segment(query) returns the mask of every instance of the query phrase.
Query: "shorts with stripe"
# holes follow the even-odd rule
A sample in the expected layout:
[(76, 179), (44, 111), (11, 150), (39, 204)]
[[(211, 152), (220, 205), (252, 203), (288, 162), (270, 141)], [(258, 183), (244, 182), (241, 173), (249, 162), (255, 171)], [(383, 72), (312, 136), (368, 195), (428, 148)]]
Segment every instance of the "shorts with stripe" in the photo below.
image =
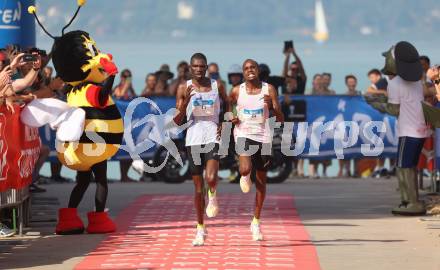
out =
[(422, 150), (424, 144), (425, 138), (403, 137), (399, 137), (398, 145), (397, 166), (399, 168), (414, 168), (417, 166), (420, 154)]

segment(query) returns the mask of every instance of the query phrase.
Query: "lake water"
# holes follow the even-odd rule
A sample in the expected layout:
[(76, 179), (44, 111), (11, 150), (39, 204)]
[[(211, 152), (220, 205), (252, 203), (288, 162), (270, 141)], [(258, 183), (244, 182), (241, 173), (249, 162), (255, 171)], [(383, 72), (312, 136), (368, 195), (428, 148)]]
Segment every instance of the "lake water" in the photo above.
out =
[[(134, 43), (123, 42), (101, 42), (97, 40), (98, 47), (104, 52), (112, 54), (120, 70), (127, 68), (132, 70), (134, 88), (138, 94), (142, 91), (146, 74), (157, 71), (163, 63), (169, 64), (172, 72), (176, 73), (176, 66), (179, 61), (184, 60), (188, 61), (192, 54), (196, 52), (203, 52), (207, 57), (209, 62), (218, 62), (221, 75), (225, 79), (228, 68), (233, 64), (241, 64), (246, 58), (254, 58), (257, 62), (269, 64), (273, 75), (281, 74), (284, 56), (281, 52), (283, 41), (236, 41), (224, 39), (219, 41), (206, 41), (198, 42), (178, 41)], [(308, 78), (306, 89), (311, 88), (311, 79), (315, 73), (327, 72), (332, 73), (333, 77), (331, 88), (342, 95), (345, 91), (344, 77), (349, 74), (355, 75), (358, 79), (358, 90), (364, 91), (368, 86), (367, 72), (371, 69), (383, 67), (384, 59), (380, 54), (389, 49), (394, 42), (387, 42), (379, 40), (372, 42), (331, 42), (324, 44), (318, 44), (311, 42), (299, 42), (295, 43), (296, 50), (303, 62)], [(417, 40), (413, 42), (421, 55), (428, 55), (431, 59), (432, 64), (440, 63), (440, 53), (439, 42)], [(119, 178), (119, 167), (117, 162), (111, 162), (109, 166), (109, 178)], [(335, 175), (337, 171), (337, 162), (333, 160), (333, 165), (329, 170), (328, 175)], [(63, 168), (63, 175), (73, 177), (74, 172)], [(46, 163), (41, 174), (50, 175), (49, 167)], [(40, 48), (50, 48), (49, 44), (43, 42)], [(135, 173), (131, 171), (130, 176), (136, 177)]]

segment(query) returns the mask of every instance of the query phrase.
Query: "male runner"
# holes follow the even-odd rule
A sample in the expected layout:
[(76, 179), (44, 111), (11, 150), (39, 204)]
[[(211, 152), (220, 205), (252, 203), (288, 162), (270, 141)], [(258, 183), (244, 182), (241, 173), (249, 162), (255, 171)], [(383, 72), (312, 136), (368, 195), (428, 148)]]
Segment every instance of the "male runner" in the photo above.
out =
[[(219, 161), (219, 157), (218, 152), (222, 118), (220, 112), (221, 101), (226, 107), (226, 111), (230, 111), (226, 92), (222, 85), (206, 77), (207, 65), (207, 61), (206, 56), (200, 53), (196, 53), (191, 58), (190, 64), (191, 78), (193, 79), (187, 81), (187, 87), (185, 91), (178, 91), (176, 101), (176, 106), (178, 112), (174, 119), (177, 124), (181, 124), (186, 117), (186, 121), (191, 121), (191, 125), (187, 130), (185, 143), (188, 152), (190, 169), (195, 187), (195, 196), (194, 200), (198, 221), (195, 239), (193, 241), (193, 246), (199, 246), (203, 245), (207, 234), (204, 224), (203, 217), (203, 212), (205, 204), (204, 193), (204, 178), (208, 185), (208, 196), (209, 200), (206, 210), (207, 217), (215, 217), (218, 212), (218, 205), (216, 197), (216, 188), (218, 175)], [(204, 168), (206, 170), (203, 177)]]
[[(283, 114), (277, 96), (277, 92), (273, 86), (265, 82), (261, 82), (259, 78), (259, 71), (257, 62), (251, 59), (247, 59), (243, 64), (243, 69), (244, 83), (233, 88), (230, 95), (231, 104), (237, 104), (236, 109), (238, 116), (231, 121), (235, 124), (234, 135), (239, 156), (239, 171), (242, 176), (240, 180), (240, 187), (244, 193), (249, 192), (252, 183), (250, 177), (253, 167), (256, 171), (256, 205), (253, 219), (251, 225), (252, 238), (256, 241), (264, 240), (260, 228), (260, 216), (266, 192), (266, 177), (270, 154), (271, 144), (273, 134), (269, 125), (269, 114), (272, 109), (278, 123), (284, 121)], [(258, 146), (258, 152), (251, 154), (248, 148), (254, 148)]]

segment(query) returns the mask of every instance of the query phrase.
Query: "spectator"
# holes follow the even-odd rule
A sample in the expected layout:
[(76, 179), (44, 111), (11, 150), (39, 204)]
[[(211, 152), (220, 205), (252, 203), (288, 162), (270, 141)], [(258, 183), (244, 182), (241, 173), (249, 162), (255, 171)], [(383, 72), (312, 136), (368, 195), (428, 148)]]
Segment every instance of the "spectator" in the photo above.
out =
[[(307, 79), (303, 65), (301, 60), (297, 54), (294, 47), (288, 49), (284, 52), (285, 56), (285, 61), (284, 61), (282, 77), (284, 78), (284, 84), (283, 90), (284, 98), (281, 104), (284, 116), (287, 121), (293, 121), (290, 115), (294, 114), (295, 105), (291, 104), (291, 95), (303, 95), (305, 92), (306, 81)], [(304, 159), (293, 158), (294, 168), (292, 176), (304, 177)], [(296, 60), (289, 65), (291, 53)]]
[(335, 90), (330, 89), (330, 88), (332, 77), (331, 73), (322, 73), (322, 89), (324, 94), (329, 95), (334, 95), (336, 94)]
[(298, 81), (296, 78), (289, 76), (285, 78), (285, 94), (289, 95), (293, 95), (298, 94)]
[[(335, 91), (328, 88), (331, 82), (331, 74), (327, 73), (321, 74), (315, 74), (313, 78), (312, 87), (312, 92), (311, 90), (312, 95), (334, 95)], [(323, 177), (327, 177), (327, 167), (331, 165), (331, 160), (310, 160), (309, 171), (309, 177), (314, 178), (320, 178), (317, 172), (319, 164), (322, 164), (323, 168)]]
[(14, 93), (19, 92), (29, 87), (34, 83), (37, 78), (40, 69), (42, 65), (41, 58), (42, 57), (35, 52), (31, 53), (35, 56), (36, 60), (31, 62), (27, 62), (23, 61), (24, 53), (20, 52), (17, 46), (8, 46), (4, 52), (6, 54), (6, 58), (10, 63), (10, 67), (12, 71), (12, 78), (13, 80), (11, 85), (12, 87), (10, 90), (8, 95), (14, 95)]
[[(290, 90), (292, 94), (300, 95), (304, 94), (306, 85), (307, 77), (301, 60), (297, 54), (294, 47), (289, 49), (285, 53), (285, 59), (283, 69), (283, 77), (286, 78), (286, 92), (288, 90), (287, 85), (289, 82), (290, 86), (289, 92)], [(295, 61), (289, 65), (290, 58), (290, 54), (294, 55)], [(290, 82), (287, 81), (289, 77)]]
[(353, 75), (350, 74), (345, 77), (345, 83), (347, 87), (347, 90), (346, 95), (355, 96), (363, 94), (361, 92), (361, 91), (356, 90), (357, 84), (357, 78)]
[[(387, 95), (387, 90), (386, 90), (388, 83), (386, 79), (387, 78), (383, 78), (381, 72), (377, 69), (371, 69), (367, 74), (369, 79), (371, 83), (366, 92), (366, 94), (368, 94), (378, 96), (382, 96), (386, 97)], [(376, 161), (376, 166), (371, 176), (374, 177), (378, 178), (386, 176), (389, 174), (388, 170), (384, 167), (385, 165), (385, 159), (383, 158), (377, 158)]]
[[(113, 89), (113, 94), (116, 99), (121, 99), (126, 100), (135, 97), (135, 92), (132, 85), (132, 79), (131, 81), (132, 76), (131, 71), (125, 68), (121, 73), (120, 79), (120, 83)], [(120, 166), (121, 182), (137, 182), (128, 176), (128, 172), (132, 162), (132, 160), (120, 160)]]
[[(24, 91), (30, 93), (40, 98), (55, 97), (65, 101), (66, 97), (65, 93), (61, 94), (64, 87), (64, 82), (58, 78), (52, 78), (53, 69), (51, 67), (45, 66), (39, 73), (33, 85)], [(39, 174), (42, 166), (49, 156), (50, 151), (50, 147), (46, 145), (42, 145), (39, 158), (35, 166), (33, 174), (33, 183), (30, 187), (30, 192), (44, 192), (45, 190), (37, 185), (37, 183), (53, 181), (61, 183), (64, 182), (73, 182), (73, 180), (68, 178), (62, 177), (61, 174), (62, 164), (58, 160), (51, 162), (51, 177), (49, 179)], [(32, 52), (35, 53), (44, 53), (46, 52), (33, 47)], [(41, 55), (42, 58), (48, 56)], [(50, 60), (46, 59), (46, 63)]]
[[(356, 90), (357, 84), (357, 78), (353, 75), (350, 74), (345, 77), (345, 82), (347, 89), (347, 90), (345, 94), (351, 96), (361, 95), (360, 91)], [(349, 159), (339, 159), (339, 166), (338, 177), (349, 177), (354, 175), (355, 174), (351, 172), (351, 160)], [(354, 166), (356, 169), (356, 160), (354, 160)]]
[[(317, 95), (321, 93), (322, 93), (322, 78), (321, 74), (315, 74), (313, 77), (312, 84), (312, 88), (309, 92), (312, 94), (310, 95)], [(309, 162), (309, 177), (312, 178), (319, 178), (318, 174), (317, 173), (317, 166), (319, 165), (319, 161), (310, 159)], [(298, 170), (298, 175), (300, 172), (300, 170)]]
[(0, 71), (1, 71), (8, 65), (9, 59), (7, 57), (6, 53), (2, 51), (0, 51)]
[(424, 72), (423, 75), (423, 79), (426, 81), (430, 80), (427, 78), (426, 74), (430, 67), (430, 58), (428, 56), (424, 55), (423, 55), (419, 57), (420, 63), (422, 64), (422, 68)]
[(14, 236), (16, 232), (8, 227), (4, 224), (0, 222), (0, 238), (4, 238)]
[(49, 66), (45, 66), (43, 69), (43, 73), (46, 80), (45, 84), (48, 85), (52, 79), (53, 69), (53, 68)]
[(120, 99), (126, 100), (134, 98), (136, 96), (132, 83), (132, 74), (130, 70), (128, 69), (124, 69), (121, 73), (120, 77), (120, 81), (118, 85), (113, 89), (113, 94), (115, 98)]
[(157, 72), (155, 73), (157, 80), (156, 86), (154, 92), (156, 97), (157, 96), (168, 96), (170, 95), (168, 81), (174, 77), (174, 75), (170, 70), (169, 66), (167, 64), (163, 64)]
[[(50, 162), (51, 171), (51, 175), (50, 179), (56, 182), (61, 183), (73, 182), (73, 179), (61, 176), (61, 171), (63, 166), (61, 162), (57, 159), (54, 161)], [(46, 85), (50, 85), (53, 80), (52, 76), (53, 72), (53, 68), (48, 66), (44, 66), (43, 72), (45, 79), (45, 83)], [(63, 90), (65, 90), (64, 85), (60, 85), (54, 89), (55, 91), (55, 97), (56, 97), (61, 100), (66, 101), (67, 99), (66, 92)], [(40, 182), (41, 180), (41, 175), (40, 177)]]
[(271, 71), (268, 65), (263, 63), (259, 64), (259, 76), (261, 80), (270, 84), (274, 86), (278, 93), (280, 93), (280, 87), (281, 89), (281, 93), (283, 92), (282, 88), (283, 88), (285, 84), (285, 80), (283, 77), (279, 76), (271, 76)]
[(230, 68), (227, 75), (228, 75), (228, 82), (232, 87), (231, 89), (236, 86), (239, 85), (243, 82), (243, 75), (242, 68), (241, 66), (237, 64), (233, 64)]
[[(303, 106), (299, 103), (295, 104), (291, 97), (293, 96), (297, 88), (297, 80), (289, 76), (285, 78), (286, 84), (284, 95), (283, 94), (283, 99), (280, 104), (282, 112), (283, 112), (284, 118), (286, 122), (299, 122), (297, 118), (297, 114), (302, 111)], [(293, 164), (294, 166), (291, 175), (293, 177), (297, 176), (304, 177), (304, 160), (299, 158), (293, 157)]]
[(312, 87), (311, 91), (308, 91), (312, 94), (310, 95), (319, 95), (323, 93), (322, 77), (321, 74), (316, 74), (313, 76)]
[(178, 64), (177, 69), (177, 78), (173, 80), (172, 81), (169, 87), (169, 92), (171, 96), (176, 96), (177, 92), (177, 90), (180, 84), (186, 83), (187, 79), (188, 81), (190, 77), (189, 70), (189, 66), (187, 62), (186, 61), (182, 61)]
[(32, 182), (30, 186), (29, 187), (29, 191), (35, 193), (46, 192), (46, 189), (42, 188), (37, 185), (37, 183), (39, 179), (39, 173), (42, 167), (49, 156), (50, 152), (50, 148), (46, 145), (42, 145), (40, 149), (40, 154), (38, 160), (36, 161), (32, 177)]
[[(3, 66), (5, 67), (0, 69), (0, 89), (4, 89), (5, 88), (9, 85), (10, 85), (11, 81), (12, 70), (11, 70), (10, 66)], [(4, 64), (0, 64), (0, 65), (3, 65)], [(2, 94), (3, 92), (3, 91), (1, 92)], [(1, 53), (0, 55), (1, 57)], [(7, 90), (3, 90), (5, 91)]]
[(435, 98), (436, 92), (434, 84), (431, 81), (427, 76), (427, 73), (430, 67), (430, 60), (428, 56), (423, 55), (419, 57), (420, 62), (422, 66), (423, 71), (422, 76), (422, 82), (423, 84), (425, 101), (433, 105), (438, 101)]
[[(336, 94), (335, 90), (333, 90), (330, 88), (332, 77), (331, 73), (322, 73), (322, 95), (334, 95)], [(332, 165), (332, 160), (324, 160), (320, 163), (323, 165), (323, 177), (327, 177), (327, 168)]]
[[(54, 82), (54, 80), (60, 80), (61, 82), (61, 79), (57, 78), (56, 79), (52, 78), (53, 68), (48, 66), (44, 67), (43, 72), (45, 76), (46, 85), (48, 85), (48, 86), (52, 84), (53, 89), (55, 90), (54, 93), (54, 97), (55, 97), (61, 100), (66, 101), (67, 97), (65, 89), (64, 84), (60, 84), (57, 86), (53, 86), (55, 85), (51, 82)], [(51, 175), (50, 179), (58, 183), (64, 183), (73, 182), (73, 179), (61, 176), (61, 171), (63, 166), (61, 162), (57, 159), (51, 162), (50, 163), (51, 171)], [(40, 182), (42, 178), (40, 175)]]
[(221, 78), (218, 64), (214, 62), (213, 62), (208, 65), (207, 76), (209, 78), (213, 80), (215, 80), (219, 83), (226, 89), (226, 82), (221, 79), (223, 78)]
[(144, 90), (142, 92), (140, 96), (145, 97), (155, 96), (155, 89), (157, 82), (157, 78), (155, 74), (153, 73), (149, 73), (146, 77)]
[(371, 83), (366, 92), (367, 94), (376, 95), (382, 95), (387, 96), (387, 92), (386, 89), (387, 85), (387, 81), (386, 78), (383, 78), (380, 71), (377, 69), (373, 69), (368, 72), (368, 77)]

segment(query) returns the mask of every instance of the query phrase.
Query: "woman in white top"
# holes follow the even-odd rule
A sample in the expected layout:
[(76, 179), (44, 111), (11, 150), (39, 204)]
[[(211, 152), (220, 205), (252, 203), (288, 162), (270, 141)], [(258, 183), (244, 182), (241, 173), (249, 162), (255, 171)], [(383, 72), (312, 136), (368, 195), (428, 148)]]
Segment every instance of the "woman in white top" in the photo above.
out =
[[(190, 67), (192, 79), (188, 81), (186, 90), (177, 92), (176, 105), (178, 112), (174, 119), (177, 124), (182, 123), (185, 118), (191, 123), (187, 131), (185, 144), (187, 148), (192, 177), (195, 187), (195, 206), (197, 213), (198, 222), (196, 236), (193, 242), (195, 246), (203, 245), (206, 237), (206, 232), (203, 220), (203, 211), (205, 204), (203, 190), (204, 184), (204, 177), (209, 187), (208, 192), (209, 201), (206, 210), (207, 217), (213, 217), (217, 215), (218, 211), (218, 206), (216, 196), (217, 175), (219, 166), (219, 156), (218, 154), (222, 117), (220, 113), (220, 107), (223, 103), (226, 112), (230, 111), (228, 100), (225, 90), (216, 80), (212, 80), (206, 77), (207, 65), (207, 59), (202, 53), (196, 53), (191, 58)], [(203, 178), (204, 169), (205, 173)]]
[[(283, 122), (284, 119), (278, 99), (276, 89), (271, 85), (260, 81), (258, 65), (255, 60), (249, 59), (243, 63), (243, 74), (245, 82), (233, 88), (230, 95), (231, 104), (237, 104), (236, 109), (238, 116), (231, 121), (235, 124), (234, 135), (239, 156), (239, 171), (242, 176), (240, 180), (240, 187), (244, 193), (249, 192), (251, 185), (250, 175), (253, 167), (256, 169), (256, 206), (253, 220), (251, 224), (251, 230), (253, 239), (259, 241), (263, 239), (259, 223), (260, 216), (266, 192), (266, 177), (270, 154), (271, 150), (272, 134), (269, 124), (269, 119), (270, 111), (273, 110), (277, 122)], [(249, 148), (255, 148), (257, 145), (258, 149), (255, 153), (246, 153), (253, 151)], [(265, 148), (269, 152), (265, 154)]]

